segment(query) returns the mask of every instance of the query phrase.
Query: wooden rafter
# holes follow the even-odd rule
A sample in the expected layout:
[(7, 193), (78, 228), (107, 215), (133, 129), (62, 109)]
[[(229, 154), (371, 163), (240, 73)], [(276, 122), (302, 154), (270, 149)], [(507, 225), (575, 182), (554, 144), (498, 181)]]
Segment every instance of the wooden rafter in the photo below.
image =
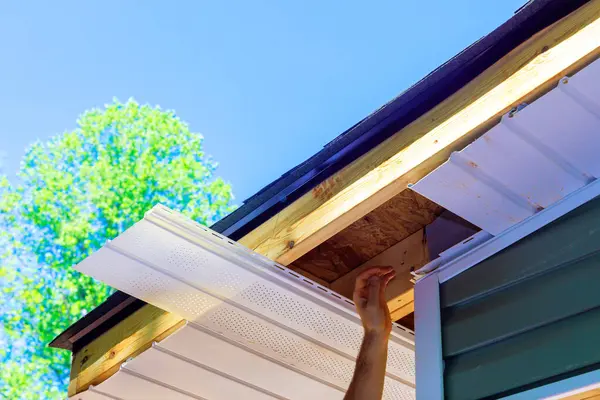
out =
[[(334, 175), (239, 241), (243, 244), (260, 253), (287, 265), (396, 195), (444, 161), (452, 151), (460, 149), (511, 108), (530, 97), (536, 97), (553, 86), (560, 77), (573, 71), (599, 52), (600, 42), (600, 0), (592, 1), (528, 40), (449, 98), (392, 137)], [(124, 360), (139, 353), (180, 326), (182, 319), (147, 305), (74, 354), (69, 395), (83, 391), (91, 384), (99, 383), (115, 372)]]
[(73, 355), (71, 369), (70, 381), (67, 393), (72, 396), (85, 390), (91, 385), (97, 385), (119, 370), (120, 365), (129, 358), (137, 355), (151, 347), (153, 342), (158, 342), (168, 336), (186, 323), (182, 318), (151, 305), (146, 305), (141, 308)]
[(600, 45), (600, 3), (594, 0), (535, 35), (436, 107), (334, 175), (240, 240), (242, 244), (283, 264), (287, 265), (396, 195), (445, 161), (451, 152), (459, 150), (480, 134), (501, 116), (530, 96), (535, 96), (552, 86), (580, 60), (597, 51)]
[(362, 271), (374, 266), (392, 266), (396, 273), (396, 278), (389, 283), (386, 292), (386, 298), (393, 320), (397, 320), (414, 311), (413, 301), (414, 297), (411, 271), (421, 267), (430, 261), (423, 228), (395, 245), (335, 281), (331, 285), (331, 289), (351, 299), (356, 278)]
[(411, 190), (406, 189), (381, 206), (359, 219), (342, 231), (310, 251), (292, 263), (288, 267), (297, 267), (314, 275), (328, 282), (332, 283), (408, 237), (433, 222), (443, 210), (442, 207)]
[(562, 398), (562, 400), (600, 400), (600, 388), (596, 388), (586, 391), (582, 392), (566, 396), (566, 397)]

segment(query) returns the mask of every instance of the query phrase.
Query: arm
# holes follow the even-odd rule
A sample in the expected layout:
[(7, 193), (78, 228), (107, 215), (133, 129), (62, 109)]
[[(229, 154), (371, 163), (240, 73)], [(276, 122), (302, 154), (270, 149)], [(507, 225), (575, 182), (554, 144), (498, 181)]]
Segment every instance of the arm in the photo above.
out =
[(353, 297), (365, 331), (353, 378), (344, 400), (374, 400), (382, 398), (383, 389), (387, 359), (388, 341), (392, 326), (389, 310), (385, 298), (385, 289), (389, 281), (394, 277), (395, 273), (391, 267), (378, 267), (367, 270), (358, 276)]

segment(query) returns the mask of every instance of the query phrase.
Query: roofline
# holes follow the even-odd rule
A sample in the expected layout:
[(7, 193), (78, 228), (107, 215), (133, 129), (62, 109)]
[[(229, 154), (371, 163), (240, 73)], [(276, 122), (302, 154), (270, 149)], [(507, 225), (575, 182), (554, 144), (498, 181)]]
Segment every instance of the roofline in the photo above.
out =
[[(522, 8), (504, 24), (457, 55), (390, 102), (336, 138), (317, 154), (290, 171), (246, 201), (244, 206), (215, 224), (211, 228), (235, 240), (240, 239), (316, 186), (439, 104), (529, 38), (588, 2), (590, 0), (574, 0), (567, 2), (559, 0), (534, 0)], [(116, 292), (103, 303), (70, 327), (50, 343), (50, 347), (72, 350), (75, 346), (81, 348), (131, 314), (145, 303), (132, 301), (131, 297), (121, 292)]]
[(49, 345), (49, 347), (64, 349), (75, 352), (84, 345), (89, 343), (103, 333), (131, 314), (143, 307), (146, 303), (121, 291), (117, 291), (101, 304), (76, 322), (54, 339)]
[(312, 157), (286, 173), (279, 179), (267, 186), (245, 201), (243, 206), (214, 224), (212, 228), (235, 240), (240, 239), (316, 186), (433, 108), (465, 85), (527, 39), (562, 18), (590, 0), (577, 0), (566, 2), (559, 0), (533, 0), (523, 6), (507, 21), (489, 34), (471, 45), (392, 100), (341, 134)]

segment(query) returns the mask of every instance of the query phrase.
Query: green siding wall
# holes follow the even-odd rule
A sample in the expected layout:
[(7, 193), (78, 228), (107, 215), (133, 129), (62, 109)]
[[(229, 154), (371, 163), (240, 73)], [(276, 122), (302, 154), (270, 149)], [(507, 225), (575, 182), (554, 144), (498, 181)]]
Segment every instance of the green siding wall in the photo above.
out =
[(589, 366), (600, 362), (600, 199), (595, 199), (500, 253), (441, 285), (442, 327), (443, 354), (445, 361), (445, 390), (447, 399), (476, 399), (496, 396), (501, 393)]

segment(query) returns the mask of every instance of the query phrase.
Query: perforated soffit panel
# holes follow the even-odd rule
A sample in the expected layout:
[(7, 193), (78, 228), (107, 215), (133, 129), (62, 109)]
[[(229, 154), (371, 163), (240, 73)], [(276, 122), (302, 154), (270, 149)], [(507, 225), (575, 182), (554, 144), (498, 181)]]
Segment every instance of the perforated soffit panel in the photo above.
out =
[[(120, 399), (255, 399), (274, 398), (297, 399), (341, 399), (351, 379), (357, 354), (362, 338), (362, 327), (350, 301), (266, 258), (162, 206), (157, 206), (145, 215), (144, 219), (78, 265), (76, 269), (127, 293), (188, 320), (186, 326), (121, 367), (120, 371), (104, 382), (73, 398), (85, 400), (113, 398)], [(414, 333), (395, 324), (390, 343), (384, 399), (415, 399)]]
[(411, 187), (414, 190), (490, 233), (496, 235), (593, 181), (600, 176), (600, 70), (600, 59), (588, 66), (572, 77), (562, 79), (556, 88), (519, 111), (504, 116), (501, 122), (460, 152), (453, 153), (448, 161)]

